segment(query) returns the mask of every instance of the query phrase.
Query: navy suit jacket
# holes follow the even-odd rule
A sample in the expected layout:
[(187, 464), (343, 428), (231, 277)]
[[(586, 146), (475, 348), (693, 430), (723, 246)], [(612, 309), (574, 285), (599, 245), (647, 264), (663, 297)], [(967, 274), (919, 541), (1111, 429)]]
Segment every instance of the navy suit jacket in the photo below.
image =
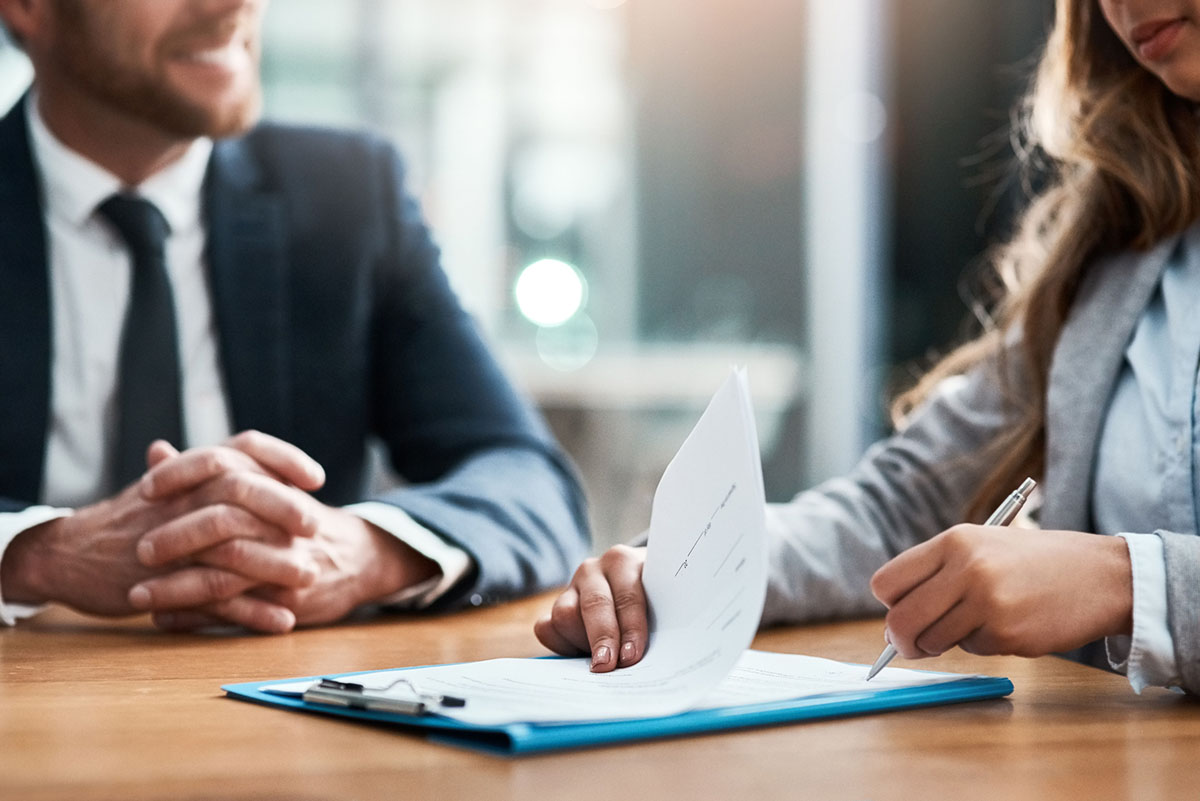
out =
[[(413, 200), (404, 192), (402, 164), (391, 146), (368, 136), (263, 124), (242, 138), (217, 141), (204, 185), (208, 266), (223, 369), (235, 430), (258, 429), (299, 445), (326, 468), (328, 483), (315, 496), (333, 506), (364, 500), (369, 438), (384, 442), (392, 464), (407, 485), (382, 497), (470, 554), (478, 567), (437, 605), (492, 602), (562, 583), (588, 548), (584, 504), (574, 473), (536, 413), (514, 392), (481, 342), (473, 323), (458, 304), (439, 265), (439, 254)], [(0, 123), (0, 511), (15, 511), (40, 501), (51, 394), (51, 301), (42, 200), (30, 149), (24, 106), (23, 100)]]

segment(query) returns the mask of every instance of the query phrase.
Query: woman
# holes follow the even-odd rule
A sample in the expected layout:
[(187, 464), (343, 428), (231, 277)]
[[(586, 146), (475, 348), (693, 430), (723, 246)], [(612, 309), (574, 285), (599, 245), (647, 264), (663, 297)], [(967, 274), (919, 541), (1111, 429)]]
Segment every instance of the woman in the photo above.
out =
[[(974, 653), (1037, 655), (1071, 650), (1077, 659), (1126, 672), (1134, 689), (1156, 684), (1200, 692), (1200, 537), (1196, 537), (1200, 477), (1198, 365), (1200, 354), (1200, 166), (1200, 0), (1059, 0), (1055, 22), (1026, 107), (1023, 158), (1045, 161), (1049, 183), (1027, 209), (1015, 236), (992, 260), (1003, 291), (994, 328), (949, 356), (899, 402), (900, 432), (872, 448), (853, 473), (767, 509), (771, 571), (763, 624), (863, 614), (887, 605), (887, 636), (906, 659), (937, 655), (956, 645)], [(546, 646), (561, 653), (590, 653), (596, 672), (635, 663), (646, 649), (645, 601), (639, 580), (644, 551), (620, 546), (584, 564), (535, 632)], [(981, 519), (1028, 475), (1041, 479), (1040, 531), (954, 523)]]

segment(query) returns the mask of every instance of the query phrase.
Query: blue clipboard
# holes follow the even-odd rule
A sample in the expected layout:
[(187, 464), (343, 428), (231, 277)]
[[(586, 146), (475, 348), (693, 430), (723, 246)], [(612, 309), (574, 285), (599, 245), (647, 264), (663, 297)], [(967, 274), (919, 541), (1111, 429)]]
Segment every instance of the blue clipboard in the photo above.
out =
[(334, 716), (393, 727), (425, 737), (430, 741), (501, 755), (513, 756), (759, 727), (1003, 697), (1013, 692), (1013, 683), (1006, 677), (966, 676), (958, 680), (921, 686), (812, 695), (784, 701), (689, 711), (661, 717), (578, 723), (515, 723), (493, 726), (468, 724), (430, 714), (417, 716), (308, 703), (298, 696), (264, 692), (261, 688), (286, 682), (318, 681), (323, 678), (341, 679), (375, 671), (230, 684), (222, 687), (229, 698), (280, 708)]

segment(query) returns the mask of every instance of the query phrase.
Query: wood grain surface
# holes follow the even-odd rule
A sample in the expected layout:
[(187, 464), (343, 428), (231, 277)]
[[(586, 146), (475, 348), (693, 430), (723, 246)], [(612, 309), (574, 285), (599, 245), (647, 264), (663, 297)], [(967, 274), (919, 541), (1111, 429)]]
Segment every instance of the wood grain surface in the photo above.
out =
[[(1010, 676), (1017, 689), (1008, 699), (522, 758), (498, 758), (431, 744), (408, 733), (276, 710), (224, 698), (221, 683), (545, 653), (531, 634), (532, 621), (549, 606), (551, 595), (508, 605), (437, 617), (382, 617), (275, 637), (238, 634), (173, 635), (157, 632), (143, 619), (106, 622), (55, 609), (0, 635), (0, 799), (206, 799), (323, 801), (327, 799), (755, 799), (1143, 799), (1200, 797), (1200, 703), (1160, 689), (1136, 696), (1123, 678), (1057, 659), (979, 658), (957, 651), (921, 665), (937, 669)], [(883, 645), (879, 620), (765, 631), (754, 643), (758, 648), (870, 663)]]

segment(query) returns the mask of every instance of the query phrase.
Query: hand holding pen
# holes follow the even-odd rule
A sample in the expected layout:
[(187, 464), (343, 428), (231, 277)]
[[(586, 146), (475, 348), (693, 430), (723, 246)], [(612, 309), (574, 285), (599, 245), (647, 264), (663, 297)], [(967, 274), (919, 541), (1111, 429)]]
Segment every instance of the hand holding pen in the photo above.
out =
[[(1132, 632), (1132, 580), (1129, 551), (1123, 538), (1076, 531), (1029, 529), (961, 524), (901, 553), (877, 571), (871, 580), (871, 590), (888, 608), (886, 623), (890, 643), (901, 657), (913, 659), (939, 655), (956, 646), (972, 654), (1001, 654), (1032, 656), (1067, 651), (1098, 639)], [(1026, 482), (990, 520), (1009, 520), (1033, 482)]]
[[(983, 526), (1007, 526), (1017, 515), (1036, 486), (1036, 482), (1031, 478), (1026, 478), (1018, 488), (1008, 496), (985, 522)], [(866, 681), (872, 679), (898, 655), (898, 651), (890, 641), (867, 673)]]

